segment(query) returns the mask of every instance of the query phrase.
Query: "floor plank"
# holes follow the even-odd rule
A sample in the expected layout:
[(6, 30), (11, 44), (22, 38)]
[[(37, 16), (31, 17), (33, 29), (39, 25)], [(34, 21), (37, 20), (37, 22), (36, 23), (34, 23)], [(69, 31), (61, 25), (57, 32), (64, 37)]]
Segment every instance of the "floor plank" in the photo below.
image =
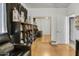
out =
[(75, 50), (73, 48), (68, 45), (64, 44), (59, 44), (55, 46), (53, 46), (49, 43), (50, 41), (50, 36), (49, 35), (47, 37), (47, 35), (40, 38), (36, 39), (35, 43), (34, 41), (31, 47), (31, 52), (32, 56), (74, 56), (75, 54)]

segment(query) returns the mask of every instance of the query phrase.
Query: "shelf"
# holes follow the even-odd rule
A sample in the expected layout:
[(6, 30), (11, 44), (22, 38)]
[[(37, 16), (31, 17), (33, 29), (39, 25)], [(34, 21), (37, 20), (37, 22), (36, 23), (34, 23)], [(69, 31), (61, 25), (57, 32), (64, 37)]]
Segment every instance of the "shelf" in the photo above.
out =
[(38, 25), (34, 25), (32, 26), (36, 26)]
[(11, 21), (13, 22), (20, 23), (20, 21)]
[(34, 24), (30, 24), (25, 22), (16, 21), (12, 21), (12, 22), (19, 23), (26, 25), (32, 25)]
[(22, 25), (32, 25), (34, 24), (30, 24), (25, 22), (21, 22)]
[(27, 30), (25, 31), (20, 31), (23, 32), (29, 32), (33, 30)]
[(23, 25), (25, 25), (36, 26), (37, 28), (37, 25), (30, 24), (25, 22), (15, 21), (11, 21), (14, 23), (19, 23)]

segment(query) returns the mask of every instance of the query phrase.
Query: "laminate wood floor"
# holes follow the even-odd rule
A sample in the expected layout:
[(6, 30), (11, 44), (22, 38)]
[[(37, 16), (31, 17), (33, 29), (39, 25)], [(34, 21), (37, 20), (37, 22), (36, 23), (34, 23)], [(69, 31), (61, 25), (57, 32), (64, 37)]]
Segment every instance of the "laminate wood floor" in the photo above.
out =
[(75, 56), (75, 50), (73, 48), (66, 44), (59, 44), (55, 46), (53, 44), (53, 46), (49, 43), (50, 41), (50, 37), (51, 36), (47, 35), (45, 36), (44, 36), (35, 40), (32, 45), (31, 48), (31, 55), (34, 56)]

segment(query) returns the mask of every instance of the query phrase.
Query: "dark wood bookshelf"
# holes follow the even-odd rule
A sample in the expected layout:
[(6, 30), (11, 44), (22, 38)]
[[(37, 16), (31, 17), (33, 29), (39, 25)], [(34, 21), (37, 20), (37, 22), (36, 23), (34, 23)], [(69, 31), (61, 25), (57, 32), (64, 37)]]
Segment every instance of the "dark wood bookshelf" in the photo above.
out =
[[(10, 36), (11, 34), (13, 38), (13, 42), (12, 42), (15, 46), (16, 48), (15, 49), (19, 46), (21, 45), (25, 45), (26, 43), (26, 46), (25, 48), (27, 49), (29, 48), (26, 48), (27, 47), (29, 46), (29, 47), (31, 51), (31, 45), (34, 40), (35, 40), (36, 36), (36, 32), (38, 29), (37, 30), (37, 25), (31, 24), (26, 21), (27, 19), (27, 9), (26, 9), (19, 3), (6, 3), (6, 7), (7, 21), (7, 29)], [(13, 16), (12, 11), (13, 11), (13, 7), (17, 7), (15, 8), (17, 9), (19, 14), (21, 14), (21, 10), (22, 11), (24, 12), (24, 16), (25, 16), (24, 22), (18, 21), (13, 21), (13, 17), (11, 16)], [(21, 43), (21, 41), (22, 41), (22, 42)], [(29, 45), (30, 43), (30, 46)], [(16, 52), (17, 51), (15, 51), (15, 52)], [(25, 51), (26, 51), (26, 50), (25, 50)]]

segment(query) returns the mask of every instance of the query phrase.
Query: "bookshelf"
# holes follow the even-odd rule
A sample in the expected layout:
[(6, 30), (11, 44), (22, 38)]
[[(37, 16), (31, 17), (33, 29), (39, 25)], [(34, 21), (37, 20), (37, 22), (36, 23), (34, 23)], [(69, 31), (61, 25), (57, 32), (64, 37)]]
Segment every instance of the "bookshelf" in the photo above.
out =
[[(9, 34), (11, 36), (11, 41), (13, 43), (14, 46), (14, 51), (12, 52), (12, 56), (13, 54), (16, 55), (16, 52), (19, 52), (20, 49), (20, 52), (23, 52), (24, 51), (24, 52), (28, 50), (30, 50), (31, 51), (31, 44), (32, 44), (32, 42), (36, 39), (36, 33), (38, 31), (37, 25), (35, 24), (28, 23), (27, 19), (28, 20), (27, 17), (29, 17), (27, 16), (27, 9), (22, 6), (20, 3), (6, 3), (6, 14), (7, 14), (7, 29)], [(13, 14), (14, 6), (18, 13), (17, 15), (18, 21), (16, 21), (17, 19), (15, 21), (13, 21), (14, 20), (13, 15), (16, 16)], [(24, 14), (24, 18), (21, 18), (22, 15), (20, 14), (23, 13)], [(34, 19), (34, 22), (35, 22), (35, 19)], [(21, 12), (22, 11), (22, 12)], [(24, 13), (23, 12), (24, 12)]]

